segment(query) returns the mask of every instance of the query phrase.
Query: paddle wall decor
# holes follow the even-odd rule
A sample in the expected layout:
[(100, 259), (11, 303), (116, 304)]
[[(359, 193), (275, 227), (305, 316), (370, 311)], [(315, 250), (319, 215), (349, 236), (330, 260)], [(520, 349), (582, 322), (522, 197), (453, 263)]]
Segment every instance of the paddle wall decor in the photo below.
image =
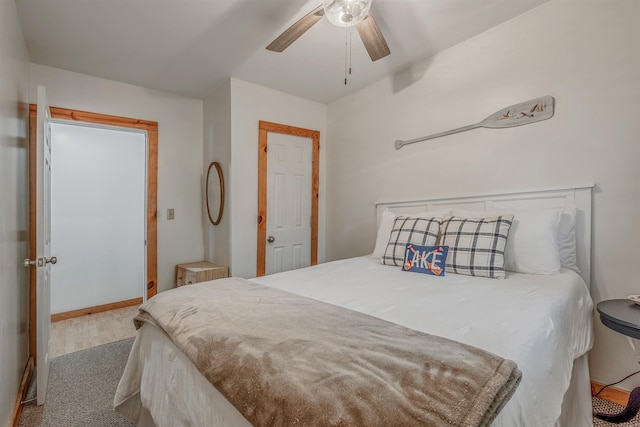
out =
[(490, 128), (506, 128), (520, 126), (540, 121), (546, 120), (552, 117), (554, 113), (555, 99), (551, 96), (544, 96), (504, 108), (492, 114), (478, 123), (431, 135), (406, 141), (400, 140), (395, 140), (395, 147), (397, 151), (405, 145), (411, 144), (453, 134), (462, 132), (481, 127)]

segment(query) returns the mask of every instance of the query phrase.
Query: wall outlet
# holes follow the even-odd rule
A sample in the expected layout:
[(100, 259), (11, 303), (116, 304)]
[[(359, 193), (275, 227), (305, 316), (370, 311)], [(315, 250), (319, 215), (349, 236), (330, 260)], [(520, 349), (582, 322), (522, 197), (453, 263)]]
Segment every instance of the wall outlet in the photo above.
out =
[(167, 209), (167, 220), (174, 220), (175, 215), (174, 208), (171, 208)]

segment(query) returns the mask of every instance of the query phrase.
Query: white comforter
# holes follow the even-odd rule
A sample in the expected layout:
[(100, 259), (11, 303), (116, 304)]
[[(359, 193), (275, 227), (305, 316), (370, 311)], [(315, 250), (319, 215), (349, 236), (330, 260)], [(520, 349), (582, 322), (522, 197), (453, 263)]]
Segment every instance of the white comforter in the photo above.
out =
[(592, 301), (586, 286), (580, 275), (565, 269), (560, 275), (544, 276), (508, 272), (505, 280), (478, 278), (452, 274), (440, 277), (404, 272), (400, 268), (381, 265), (378, 261), (369, 257), (360, 257), (323, 264), (317, 266), (254, 279), (257, 282), (365, 313), (424, 332), (445, 337), (482, 348), (509, 359), (516, 361), (523, 374), (519, 388), (493, 425), (508, 427), (523, 425), (530, 426), (553, 426), (560, 415), (563, 396), (569, 385), (574, 360), (589, 350), (592, 344)]
[[(477, 278), (452, 274), (442, 277), (404, 272), (397, 267), (383, 266), (370, 257), (359, 257), (254, 279), (260, 283), (376, 316), (421, 331), (450, 338), (479, 347), (516, 361), (523, 374), (522, 381), (515, 394), (492, 425), (496, 427), (532, 426), (554, 426), (560, 415), (563, 396), (569, 385), (574, 360), (588, 351), (592, 344), (592, 303), (587, 287), (578, 274), (567, 270), (558, 275), (542, 276), (508, 273), (505, 280)], [(120, 412), (138, 420), (139, 410), (136, 400), (152, 411), (156, 426), (195, 425), (240, 426), (244, 420), (169, 341), (151, 327), (145, 326), (140, 330), (122, 381), (137, 381), (141, 384), (139, 396), (120, 408)]]

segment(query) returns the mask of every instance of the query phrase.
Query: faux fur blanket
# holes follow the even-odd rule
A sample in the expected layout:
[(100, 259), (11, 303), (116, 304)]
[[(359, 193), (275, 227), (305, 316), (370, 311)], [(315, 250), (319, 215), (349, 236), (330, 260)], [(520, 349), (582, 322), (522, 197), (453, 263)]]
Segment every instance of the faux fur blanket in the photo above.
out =
[(183, 287), (156, 295), (141, 307), (136, 326), (148, 321), (161, 328), (190, 359), (207, 379), (255, 426), (446, 426), (488, 426), (517, 389), (521, 375), (515, 363), (474, 347), (409, 329), (374, 317), (237, 278), (230, 278)]

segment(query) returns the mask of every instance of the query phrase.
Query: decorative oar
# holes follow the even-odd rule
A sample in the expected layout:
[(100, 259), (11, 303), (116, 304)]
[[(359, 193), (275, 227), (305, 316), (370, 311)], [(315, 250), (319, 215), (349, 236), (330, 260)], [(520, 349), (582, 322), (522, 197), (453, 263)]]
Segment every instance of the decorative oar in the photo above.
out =
[(555, 99), (551, 96), (544, 96), (504, 108), (494, 113), (478, 123), (431, 135), (406, 141), (398, 140), (395, 141), (395, 148), (398, 150), (405, 145), (411, 144), (444, 136), (462, 132), (481, 127), (490, 128), (504, 128), (520, 126), (548, 119), (552, 117), (554, 112)]

